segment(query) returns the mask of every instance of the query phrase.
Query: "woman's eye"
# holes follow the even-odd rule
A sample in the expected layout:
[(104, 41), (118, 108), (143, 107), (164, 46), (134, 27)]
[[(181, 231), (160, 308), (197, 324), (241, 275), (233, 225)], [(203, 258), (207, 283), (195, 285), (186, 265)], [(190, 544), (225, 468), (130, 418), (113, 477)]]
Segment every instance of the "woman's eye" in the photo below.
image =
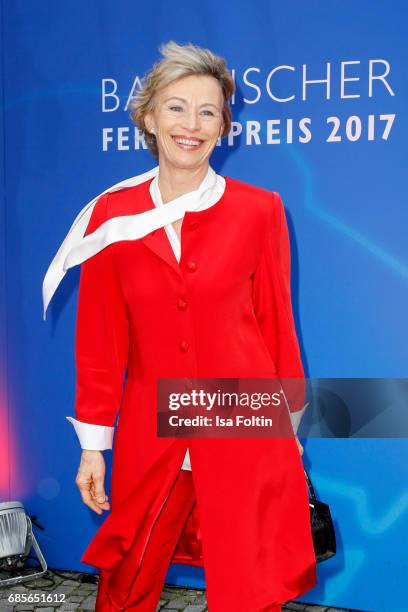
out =
[(205, 110), (202, 112), (207, 113), (209, 113), (210, 116), (212, 116), (215, 114), (211, 111), (209, 110)]
[(181, 109), (182, 111), (182, 107), (180, 106), (171, 106), (173, 107), (169, 107), (171, 111), (172, 110), (177, 109)]

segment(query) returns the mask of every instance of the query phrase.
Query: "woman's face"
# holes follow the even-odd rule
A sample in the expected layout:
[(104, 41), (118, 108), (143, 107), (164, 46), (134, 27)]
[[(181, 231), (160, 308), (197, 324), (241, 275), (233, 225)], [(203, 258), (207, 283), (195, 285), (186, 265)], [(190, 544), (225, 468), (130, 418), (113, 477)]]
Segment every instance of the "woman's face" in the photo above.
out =
[(197, 168), (208, 163), (209, 158), (223, 129), (222, 109), (223, 105), (223, 95), (222, 90), (218, 82), (214, 77), (205, 75), (191, 75), (180, 79), (158, 92), (154, 111), (146, 116), (145, 122), (149, 132), (153, 131), (156, 137), (159, 154), (159, 163), (166, 163), (178, 168)]

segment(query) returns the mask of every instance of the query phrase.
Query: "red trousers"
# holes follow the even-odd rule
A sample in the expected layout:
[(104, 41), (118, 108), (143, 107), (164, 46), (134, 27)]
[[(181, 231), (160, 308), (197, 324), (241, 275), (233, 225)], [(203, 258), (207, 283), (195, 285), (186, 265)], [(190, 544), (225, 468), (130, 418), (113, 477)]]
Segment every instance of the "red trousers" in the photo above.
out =
[[(168, 568), (181, 534), (195, 503), (194, 489), (191, 470), (180, 470), (170, 495), (165, 504), (152, 530), (140, 567), (133, 578), (131, 587), (124, 604), (116, 605), (108, 596), (106, 589), (107, 582), (109, 578), (109, 572), (101, 569), (100, 573), (95, 612), (155, 612), (160, 598)], [(281, 606), (270, 606), (266, 612), (281, 612)]]

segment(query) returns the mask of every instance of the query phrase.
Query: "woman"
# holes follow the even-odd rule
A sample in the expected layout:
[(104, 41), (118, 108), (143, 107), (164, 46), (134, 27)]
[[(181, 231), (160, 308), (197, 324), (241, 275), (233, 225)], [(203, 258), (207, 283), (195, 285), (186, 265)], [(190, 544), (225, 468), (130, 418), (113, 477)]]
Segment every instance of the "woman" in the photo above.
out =
[[(235, 86), (223, 59), (204, 48), (170, 42), (161, 49), (164, 59), (152, 66), (132, 107), (132, 118), (144, 133), (146, 144), (159, 163), (157, 169), (114, 186), (82, 211), (75, 221), (87, 222), (85, 239), (78, 240), (60, 271), (55, 273), (54, 290), (67, 268), (81, 261), (76, 334), (77, 381), (74, 423), (83, 451), (76, 481), (85, 504), (98, 513), (112, 509), (80, 560), (100, 568), (96, 612), (120, 610), (155, 611), (170, 561), (204, 566), (209, 612), (274, 612), (316, 584), (316, 567), (310, 524), (307, 488), (297, 438), (209, 439), (166, 438), (157, 436), (157, 380), (162, 377), (187, 379), (203, 377), (304, 377), (291, 309), (289, 239), (282, 201), (278, 194), (215, 173), (208, 161), (219, 138), (228, 135), (231, 124), (230, 100)], [(101, 451), (112, 446), (115, 417), (120, 410), (114, 445), (110, 507), (104, 487), (105, 464)], [(291, 405), (290, 410), (301, 412), (302, 405)], [(73, 239), (77, 226), (66, 239)]]

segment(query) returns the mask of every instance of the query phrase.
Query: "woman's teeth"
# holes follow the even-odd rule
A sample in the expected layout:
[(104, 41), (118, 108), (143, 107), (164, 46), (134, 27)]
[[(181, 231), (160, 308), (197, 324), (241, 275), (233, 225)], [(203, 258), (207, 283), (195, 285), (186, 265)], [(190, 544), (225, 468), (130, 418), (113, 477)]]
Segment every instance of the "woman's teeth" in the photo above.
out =
[(182, 138), (177, 138), (173, 137), (173, 140), (179, 145), (183, 148), (195, 148), (199, 147), (202, 143), (204, 141), (199, 141)]

